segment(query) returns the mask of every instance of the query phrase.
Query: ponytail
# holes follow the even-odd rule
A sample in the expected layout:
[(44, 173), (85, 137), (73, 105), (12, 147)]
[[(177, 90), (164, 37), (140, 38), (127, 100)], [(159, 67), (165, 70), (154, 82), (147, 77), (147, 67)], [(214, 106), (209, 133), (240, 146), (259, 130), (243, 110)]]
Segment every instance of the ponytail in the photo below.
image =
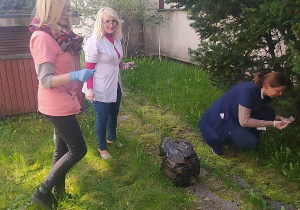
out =
[(262, 88), (264, 84), (265, 85), (270, 85), (271, 87), (275, 87), (286, 86), (287, 82), (285, 76), (280, 72), (273, 71), (265, 75), (261, 74), (263, 73), (258, 72), (254, 77), (254, 84), (258, 87)]
[(254, 77), (254, 82), (255, 86), (262, 88), (264, 80), (264, 75), (262, 73), (258, 72)]

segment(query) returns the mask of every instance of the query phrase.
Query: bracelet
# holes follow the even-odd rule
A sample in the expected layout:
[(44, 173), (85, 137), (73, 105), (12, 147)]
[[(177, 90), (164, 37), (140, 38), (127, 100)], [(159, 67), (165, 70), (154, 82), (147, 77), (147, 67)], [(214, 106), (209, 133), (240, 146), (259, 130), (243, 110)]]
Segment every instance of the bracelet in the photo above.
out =
[(273, 126), (276, 127), (275, 125), (275, 121), (273, 121)]

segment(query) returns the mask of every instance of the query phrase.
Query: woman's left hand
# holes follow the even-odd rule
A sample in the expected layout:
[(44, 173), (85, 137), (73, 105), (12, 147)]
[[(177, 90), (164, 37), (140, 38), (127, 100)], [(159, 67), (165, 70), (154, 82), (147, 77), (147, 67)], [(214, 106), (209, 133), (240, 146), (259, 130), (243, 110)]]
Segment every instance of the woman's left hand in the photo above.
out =
[(133, 67), (132, 65), (135, 63), (132, 61), (127, 63), (121, 64), (121, 69), (126, 70), (131, 69), (132, 71)]

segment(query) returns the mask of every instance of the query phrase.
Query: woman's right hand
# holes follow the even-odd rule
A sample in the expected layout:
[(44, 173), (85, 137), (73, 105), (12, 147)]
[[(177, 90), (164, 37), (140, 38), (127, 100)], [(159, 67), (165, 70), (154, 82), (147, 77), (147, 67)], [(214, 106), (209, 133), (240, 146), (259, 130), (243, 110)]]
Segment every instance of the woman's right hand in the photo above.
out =
[(122, 63), (120, 67), (122, 70), (128, 70), (129, 69), (133, 70), (134, 66), (133, 68), (134, 61), (133, 61), (126, 63)]
[(274, 127), (275, 127), (280, 130), (281, 130), (287, 127), (289, 124), (287, 121), (279, 121), (275, 120), (274, 122), (273, 120)]
[(94, 93), (93, 89), (87, 89), (86, 94), (85, 92), (85, 97), (88, 101), (93, 102), (94, 100)]

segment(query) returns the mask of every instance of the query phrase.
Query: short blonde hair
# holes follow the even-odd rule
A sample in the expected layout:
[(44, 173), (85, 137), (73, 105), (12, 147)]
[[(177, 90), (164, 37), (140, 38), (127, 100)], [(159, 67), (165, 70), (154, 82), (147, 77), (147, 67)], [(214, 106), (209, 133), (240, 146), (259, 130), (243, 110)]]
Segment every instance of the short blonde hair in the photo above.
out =
[[(36, 15), (40, 22), (37, 26), (39, 27), (43, 25), (47, 26), (52, 29), (54, 33), (60, 33), (58, 32), (62, 29), (61, 28), (58, 24), (63, 12), (64, 6), (68, 5), (68, 7), (71, 3), (70, 0), (37, 0), (35, 7)], [(66, 30), (70, 31), (72, 28), (70, 20), (69, 23), (66, 29)]]
[(121, 39), (123, 35), (122, 34), (122, 20), (120, 20), (116, 12), (112, 9), (108, 7), (103, 7), (98, 11), (96, 19), (94, 26), (94, 33), (98, 39), (101, 39), (105, 33), (103, 29), (102, 28), (102, 18), (104, 13), (105, 13), (111, 16), (118, 22), (118, 26), (117, 26), (116, 30), (113, 35), (114, 35), (115, 38), (120, 39)]

